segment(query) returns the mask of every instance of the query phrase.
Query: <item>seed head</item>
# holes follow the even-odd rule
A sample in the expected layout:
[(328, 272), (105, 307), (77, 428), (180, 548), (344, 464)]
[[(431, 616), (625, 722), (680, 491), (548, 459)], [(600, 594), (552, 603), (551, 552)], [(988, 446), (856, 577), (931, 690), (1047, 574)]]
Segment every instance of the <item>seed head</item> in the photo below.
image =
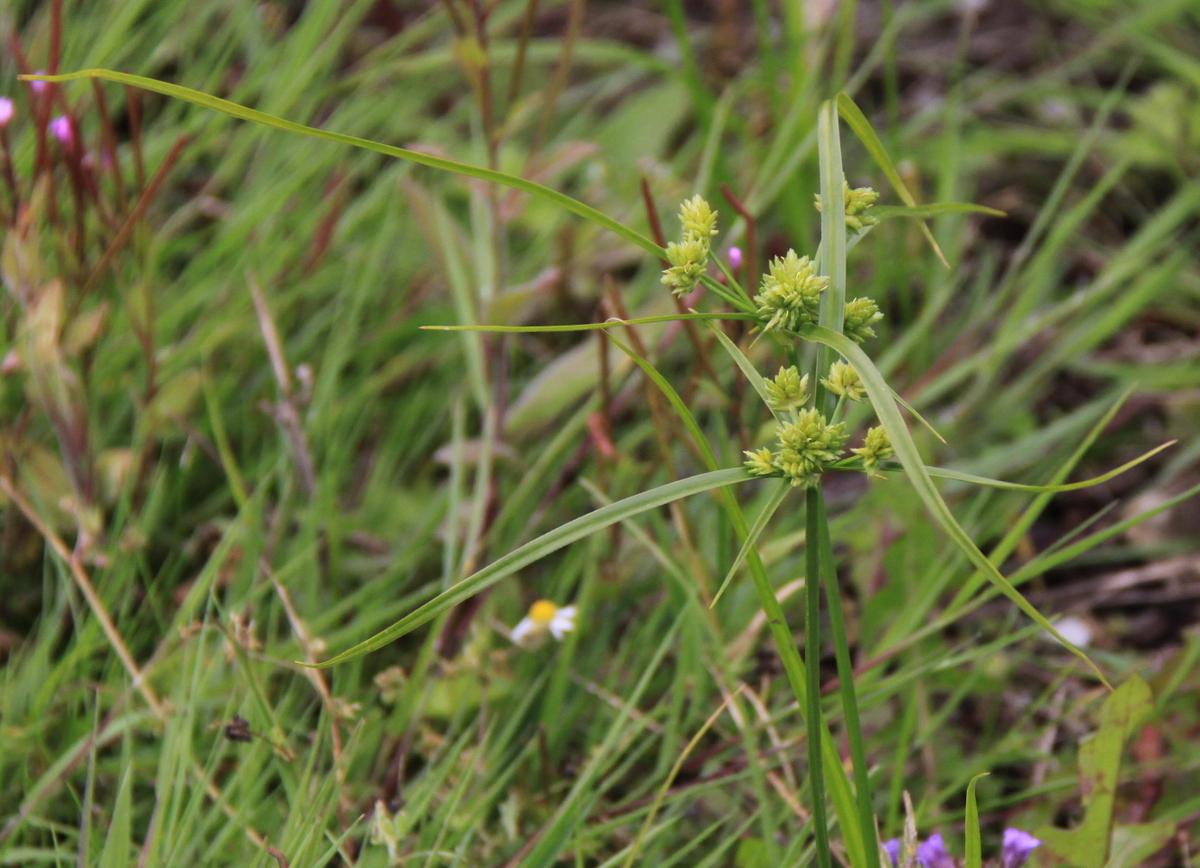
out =
[(773, 380), (765, 380), (765, 386), (771, 409), (777, 412), (796, 413), (808, 400), (808, 387), (809, 377), (806, 373), (802, 378), (794, 365), (786, 368), (781, 368)]
[(883, 315), (874, 300), (867, 298), (856, 298), (846, 303), (844, 319), (844, 334), (860, 344), (868, 338), (877, 336), (871, 325), (883, 319)]
[(793, 331), (801, 325), (816, 322), (819, 316), (820, 295), (828, 287), (829, 277), (817, 275), (813, 264), (808, 257), (799, 257), (792, 249), (783, 258), (777, 257), (770, 263), (769, 273), (763, 277), (760, 293), (753, 299), (758, 306), (758, 315), (764, 322), (764, 331), (779, 328)]
[(683, 201), (680, 210), (680, 219), (683, 227), (685, 239), (692, 236), (707, 239), (717, 233), (716, 220), (718, 215), (702, 197), (697, 194), (692, 199)]
[(777, 430), (780, 450), (774, 461), (776, 467), (797, 486), (809, 487), (817, 483), (825, 467), (830, 463), (837, 460), (848, 437), (843, 423), (830, 425), (822, 414), (814, 408), (798, 414), (795, 421), (780, 425)]
[[(844, 199), (846, 222), (847, 228), (856, 233), (863, 231), (866, 227), (877, 223), (878, 219), (866, 214), (867, 209), (873, 206), (878, 199), (879, 194), (870, 187), (850, 189), (848, 182), (844, 181)], [(821, 198), (819, 194), (815, 195), (817, 211), (821, 211)]]
[(873, 475), (880, 465), (894, 457), (895, 453), (887, 433), (881, 425), (869, 429), (865, 437), (863, 447), (851, 449), (850, 451), (862, 459), (864, 471), (869, 475)]
[(670, 287), (676, 295), (686, 294), (694, 289), (707, 270), (711, 236), (715, 234), (717, 214), (701, 196), (697, 195), (681, 204), (680, 219), (684, 229), (682, 241), (668, 244), (666, 254), (670, 267), (663, 272), (662, 282)]
[(867, 401), (867, 393), (857, 372), (853, 367), (843, 361), (837, 361), (831, 367), (828, 377), (822, 380), (823, 385), (830, 391), (840, 396), (844, 396), (850, 400), (862, 403)]

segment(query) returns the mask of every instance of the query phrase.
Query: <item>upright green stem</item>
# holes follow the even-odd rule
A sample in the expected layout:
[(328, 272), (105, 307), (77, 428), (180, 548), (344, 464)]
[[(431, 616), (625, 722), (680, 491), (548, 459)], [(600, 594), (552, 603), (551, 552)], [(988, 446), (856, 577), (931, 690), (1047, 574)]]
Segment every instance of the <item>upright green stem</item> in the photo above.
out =
[(815, 500), (819, 532), (817, 547), (826, 585), (826, 595), (834, 644), (846, 730), (850, 748), (861, 832), (870, 868), (879, 868), (879, 853), (863, 738), (857, 704), (853, 665), (850, 656), (844, 615), (837, 578), (823, 495), (818, 487), (810, 491), (810, 502)]
[(807, 698), (805, 717), (808, 735), (809, 771), (812, 790), (812, 816), (818, 865), (822, 868), (830, 868), (830, 858), (825, 810), (825, 790), (822, 770), (821, 741), (823, 726), (820, 683), (820, 592), (821, 578), (820, 547), (816, 541), (820, 538), (821, 498), (818, 488), (808, 488), (806, 500), (806, 588), (805, 663), (807, 678)]

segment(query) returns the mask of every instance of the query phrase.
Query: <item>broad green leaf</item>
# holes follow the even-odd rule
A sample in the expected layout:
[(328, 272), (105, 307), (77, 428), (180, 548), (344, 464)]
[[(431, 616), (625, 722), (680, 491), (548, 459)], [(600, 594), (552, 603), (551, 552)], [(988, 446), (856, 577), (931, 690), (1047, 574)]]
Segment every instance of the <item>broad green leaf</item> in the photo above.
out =
[(965, 824), (964, 836), (965, 840), (965, 868), (981, 868), (982, 858), (982, 852), (978, 811), (975, 789), (977, 781), (990, 773), (984, 772), (973, 777), (968, 784), (966, 797)]
[(553, 189), (511, 174), (458, 162), (424, 153), (306, 126), (234, 103), (196, 90), (146, 77), (102, 69), (89, 69), (61, 75), (22, 76), (23, 80), (62, 82), (84, 79), (102, 79), (156, 92), (235, 117), (285, 131), (353, 146), (438, 169), (510, 187), (547, 201), (613, 232), (657, 257), (665, 258), (665, 251), (649, 239), (596, 209)]
[(446, 590), (385, 630), (321, 664), (317, 668), (326, 668), (361, 656), (379, 648), (404, 635), (462, 601), (545, 556), (605, 527), (646, 511), (682, 498), (752, 479), (743, 468), (732, 468), (698, 475), (649, 490), (601, 508), (564, 524), (512, 551)]
[(1028, 616), (1083, 660), (1106, 686), (1112, 687), (1103, 674), (1085, 653), (1067, 641), (1041, 613), (1027, 601), (975, 544), (958, 523), (939, 493), (900, 414), (899, 409), (884, 378), (872, 361), (858, 345), (845, 336), (819, 326), (804, 325), (796, 332), (804, 339), (824, 344), (842, 355), (857, 371), (895, 450), (897, 458), (904, 467), (917, 493), (934, 519), (966, 556), (971, 563)]
[(1101, 710), (1100, 730), (1080, 745), (1079, 753), (1080, 783), (1085, 814), (1081, 827), (1072, 831), (1044, 827), (1033, 833), (1053, 852), (1077, 868), (1104, 868), (1109, 860), (1113, 827), (1113, 812), (1119, 780), (1120, 765), (1125, 744), (1140, 722), (1154, 710), (1149, 685), (1136, 673), (1107, 698)]

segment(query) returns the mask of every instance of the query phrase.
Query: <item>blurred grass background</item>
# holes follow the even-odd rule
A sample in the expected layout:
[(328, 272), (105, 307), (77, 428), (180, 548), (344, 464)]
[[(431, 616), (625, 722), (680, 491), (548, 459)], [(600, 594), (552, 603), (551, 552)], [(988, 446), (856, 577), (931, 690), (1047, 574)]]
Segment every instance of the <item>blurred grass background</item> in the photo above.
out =
[[(843, 87), (863, 106), (924, 201), (979, 201), (1009, 215), (932, 220), (950, 269), (931, 256), (915, 226), (890, 220), (851, 256), (852, 290), (878, 299), (888, 315), (871, 350), (897, 389), (949, 442), (915, 431), (931, 463), (1018, 481), (1044, 482), (1126, 388), (1135, 389), (1076, 471), (1089, 477), (1171, 438), (1178, 445), (1101, 487), (1054, 497), (1005, 569), (1009, 573), (1072, 534), (1091, 534), (1168, 504), (1200, 481), (1200, 273), (1195, 253), (1200, 202), (1200, 15), (1192, 2), (756, 2), (586, 2), (10, 3), (0, 9), (0, 91), (16, 108), (3, 134), (14, 181), (5, 187), (0, 415), (6, 494), (0, 502), (0, 864), (472, 865), (620, 865), (661, 787), (669, 787), (638, 854), (639, 865), (801, 865), (809, 858), (802, 730), (748, 584), (738, 580), (714, 610), (704, 608), (738, 550), (712, 499), (698, 496), (577, 544), (379, 653), (321, 673), (298, 666), (362, 641), (486, 561), (595, 506), (703, 469), (665, 403), (625, 358), (594, 335), (451, 335), (418, 328), (439, 323), (553, 324), (673, 310), (654, 261), (622, 241), (536, 200), (334, 145), (286, 136), (149, 94), (78, 84), (34, 94), (18, 72), (102, 66), (171, 80), (296, 121), (504, 169), (561, 189), (648, 233), (643, 181), (669, 237), (678, 201), (700, 191), (721, 211), (722, 244), (749, 242), (721, 184), (754, 215), (751, 262), (816, 244), (816, 105)], [(977, 773), (987, 853), (1005, 825), (1071, 824), (1081, 812), (1074, 757), (1102, 696), (1070, 657), (1000, 602), (950, 603), (972, 572), (936, 531), (905, 482), (843, 475), (827, 484), (884, 836), (899, 833), (902, 791), (913, 794), (920, 829), (959, 838), (965, 784)], [(1177, 824), (1178, 836), (1134, 864), (1185, 865), (1198, 840), (1197, 507), (1184, 500), (1050, 571), (1038, 570), (1024, 590), (1046, 614), (1068, 618), (1115, 680), (1146, 674), (1159, 704), (1130, 755), (1117, 815)], [(768, 414), (703, 330), (642, 326), (635, 338), (690, 404), (726, 467), (764, 440)], [(794, 625), (801, 619), (802, 518), (781, 510), (761, 547)], [(981, 545), (1000, 539), (1032, 497), (945, 485), (958, 516)], [(539, 597), (580, 606), (579, 630), (534, 652), (513, 647), (504, 634)], [(886, 188), (860, 147), (845, 138), (849, 182)], [(738, 687), (743, 689), (670, 781), (667, 776), (693, 734)], [(67, 145), (45, 130), (60, 113), (73, 119)], [(763, 341), (752, 356), (764, 371), (781, 361)], [(767, 492), (739, 486), (752, 513)]]

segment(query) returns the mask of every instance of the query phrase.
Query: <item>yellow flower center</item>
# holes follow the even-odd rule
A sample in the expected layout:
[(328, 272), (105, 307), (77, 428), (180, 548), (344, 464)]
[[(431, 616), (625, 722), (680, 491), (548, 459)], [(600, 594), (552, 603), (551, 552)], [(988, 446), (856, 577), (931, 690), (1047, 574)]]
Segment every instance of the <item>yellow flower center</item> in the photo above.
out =
[(558, 611), (558, 607), (552, 602), (547, 600), (539, 600), (532, 605), (529, 611), (528, 616), (531, 620), (541, 626), (545, 626), (549, 624)]

